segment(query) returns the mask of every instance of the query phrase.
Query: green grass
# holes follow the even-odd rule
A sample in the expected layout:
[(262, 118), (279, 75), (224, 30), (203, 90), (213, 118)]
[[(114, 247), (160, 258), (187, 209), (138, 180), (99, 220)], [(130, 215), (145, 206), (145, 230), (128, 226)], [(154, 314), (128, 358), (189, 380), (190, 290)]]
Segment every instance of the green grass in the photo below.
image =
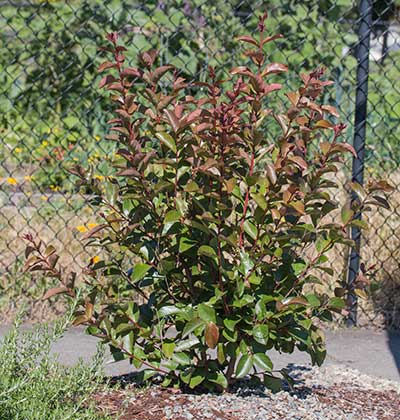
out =
[(29, 331), (21, 331), (18, 320), (0, 344), (0, 420), (106, 420), (106, 418), (97, 412), (91, 402), (91, 395), (102, 386), (102, 376), (101, 367), (103, 354), (101, 348), (90, 364), (80, 363), (74, 367), (65, 367), (60, 365), (54, 357), (50, 355), (50, 345), (61, 337), (69, 325), (69, 316), (50, 326), (41, 326)]

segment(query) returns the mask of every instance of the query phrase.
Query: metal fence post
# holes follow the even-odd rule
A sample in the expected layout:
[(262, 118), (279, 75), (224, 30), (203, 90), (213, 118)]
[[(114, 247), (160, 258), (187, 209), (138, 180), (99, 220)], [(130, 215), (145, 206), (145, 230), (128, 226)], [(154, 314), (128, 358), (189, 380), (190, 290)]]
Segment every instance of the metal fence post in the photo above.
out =
[[(356, 55), (358, 63), (357, 70), (357, 79), (355, 109), (354, 140), (353, 144), (357, 154), (357, 158), (353, 158), (352, 171), (352, 181), (363, 185), (364, 179), (364, 163), (367, 114), (368, 88), (370, 37), (372, 25), (372, 8), (373, 0), (360, 0), (359, 7), (359, 21), (358, 36), (359, 42), (357, 48)], [(351, 237), (355, 242), (355, 246), (352, 248), (349, 260), (347, 281), (349, 290), (349, 314), (347, 320), (347, 326), (355, 326), (357, 323), (357, 297), (352, 290), (354, 282), (358, 273), (360, 265), (360, 245), (361, 233), (360, 229), (356, 227), (351, 227)], [(361, 219), (361, 214), (357, 214), (356, 218)], [(353, 193), (352, 200), (356, 199)]]

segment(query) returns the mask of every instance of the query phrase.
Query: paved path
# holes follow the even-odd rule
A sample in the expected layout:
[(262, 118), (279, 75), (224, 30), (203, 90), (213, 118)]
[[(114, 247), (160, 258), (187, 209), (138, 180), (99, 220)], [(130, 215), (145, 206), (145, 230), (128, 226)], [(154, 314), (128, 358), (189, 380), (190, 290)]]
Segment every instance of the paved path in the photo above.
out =
[[(326, 333), (328, 354), (326, 364), (339, 364), (356, 369), (363, 373), (400, 382), (400, 333), (377, 332), (358, 329), (348, 330), (329, 331)], [(59, 355), (60, 362), (72, 366), (81, 356), (84, 360), (88, 360), (95, 354), (97, 339), (86, 335), (82, 328), (73, 328), (57, 343), (53, 347), (53, 351)], [(308, 355), (299, 352), (289, 355), (271, 352), (270, 356), (277, 370), (292, 363), (310, 366)], [(133, 368), (125, 361), (117, 363), (113, 362), (106, 365), (106, 373), (110, 375), (117, 375), (131, 372)], [(0, 338), (7, 331), (7, 327), (0, 327)]]

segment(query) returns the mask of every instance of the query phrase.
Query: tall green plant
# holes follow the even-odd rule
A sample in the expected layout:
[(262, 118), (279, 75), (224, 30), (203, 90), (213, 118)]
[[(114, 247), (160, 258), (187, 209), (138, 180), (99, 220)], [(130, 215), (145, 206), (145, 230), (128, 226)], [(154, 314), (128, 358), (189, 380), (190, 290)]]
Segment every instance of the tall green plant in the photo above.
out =
[[(283, 86), (272, 81), (275, 75), (289, 70), (285, 65), (267, 61), (264, 46), (283, 36), (265, 34), (265, 13), (258, 21), (258, 37), (243, 36), (238, 39), (248, 47), (246, 54), (254, 65), (234, 67), (227, 80), (219, 80), (214, 69), (210, 67), (207, 81), (188, 84), (174, 67), (166, 65), (157, 68), (157, 52), (153, 50), (140, 54), (138, 68), (126, 66), (125, 47), (118, 43), (117, 32), (108, 34), (109, 45), (103, 49), (113, 58), (101, 64), (99, 71), (106, 72), (99, 85), (110, 92), (115, 110), (108, 139), (117, 143), (119, 158), (114, 164), (119, 173), (105, 183), (91, 179), (90, 171), (78, 166), (71, 171), (80, 178), (80, 185), (90, 185), (96, 195), (93, 201), (101, 206), (103, 221), (86, 235), (89, 243), (101, 246), (109, 258), (91, 263), (84, 271), (90, 288), (74, 323), (88, 325), (88, 332), (109, 343), (115, 360), (127, 358), (148, 378), (158, 373), (165, 375), (163, 384), (225, 388), (246, 375), (260, 375), (267, 384), (274, 383), (273, 366), (268, 354), (271, 349), (291, 353), (295, 347), (310, 354), (312, 362), (321, 365), (326, 355), (324, 338), (316, 320), (330, 320), (332, 312), (344, 312), (346, 289), (337, 287), (335, 296), (306, 292), (321, 281), (320, 273), (334, 274), (326, 265), (328, 251), (338, 244), (353, 245), (347, 234), (350, 226), (367, 227), (354, 216), (361, 210), (368, 211), (372, 205), (388, 205), (378, 190), (389, 188), (385, 182), (369, 184), (366, 189), (357, 184), (351, 184), (359, 200), (345, 206), (338, 218), (334, 218), (338, 203), (335, 198), (338, 187), (332, 175), (337, 171), (345, 153), (356, 154), (350, 144), (340, 141), (346, 126), (330, 122), (339, 115), (334, 107), (320, 103), (319, 98), (331, 82), (323, 80), (324, 70), (320, 68), (301, 76), (301, 88), (288, 94), (278, 113), (269, 108), (273, 97)], [(60, 279), (63, 285), (48, 292), (46, 297), (61, 293), (75, 295), (74, 275), (67, 277), (56, 268), (57, 256), (53, 247), (45, 248), (29, 235), (27, 268), (41, 270)], [(363, 273), (355, 285), (362, 289), (367, 281)]]
[(58, 363), (55, 356), (50, 354), (51, 348), (63, 335), (70, 325), (71, 313), (51, 326), (43, 325), (35, 327), (31, 330), (21, 331), (21, 317), (17, 320), (0, 342), (0, 419), (5, 420), (38, 420), (61, 419), (92, 420), (105, 420), (109, 418), (96, 411), (91, 402), (91, 395), (103, 387), (101, 383), (103, 379), (101, 368), (104, 356), (104, 352), (100, 348), (91, 364), (85, 364), (81, 361), (76, 366), (67, 368)]

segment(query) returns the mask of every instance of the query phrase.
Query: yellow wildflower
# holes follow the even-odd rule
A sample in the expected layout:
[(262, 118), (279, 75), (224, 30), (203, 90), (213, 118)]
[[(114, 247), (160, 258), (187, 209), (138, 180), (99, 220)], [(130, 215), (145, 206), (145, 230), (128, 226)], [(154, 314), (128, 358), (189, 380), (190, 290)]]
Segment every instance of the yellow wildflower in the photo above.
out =
[(82, 225), (78, 226), (76, 228), (79, 232), (83, 233), (87, 232), (87, 230), (86, 226)]
[(14, 152), (15, 150), (15, 153), (21, 153), (22, 152), (22, 148), (16, 147), (18, 148), (15, 148)]
[(100, 175), (95, 175), (95, 178), (101, 181), (104, 180), (104, 176)]
[(92, 265), (93, 264), (95, 264), (100, 261), (100, 257), (97, 255), (91, 258)]
[(15, 178), (9, 177), (8, 179), (7, 177), (7, 182), (11, 185), (17, 185), (18, 182), (17, 181)]
[(101, 140), (101, 137), (97, 135), (95, 137), (96, 142), (97, 141)]
[(43, 201), (48, 201), (49, 197), (48, 197), (44, 195), (43, 195), (39, 198)]
[(92, 229), (98, 225), (97, 223), (88, 223), (87, 226), (89, 229)]
[(44, 140), (43, 142), (42, 140), (42, 146), (44, 147), (48, 146), (49, 142), (48, 144), (48, 141)]

